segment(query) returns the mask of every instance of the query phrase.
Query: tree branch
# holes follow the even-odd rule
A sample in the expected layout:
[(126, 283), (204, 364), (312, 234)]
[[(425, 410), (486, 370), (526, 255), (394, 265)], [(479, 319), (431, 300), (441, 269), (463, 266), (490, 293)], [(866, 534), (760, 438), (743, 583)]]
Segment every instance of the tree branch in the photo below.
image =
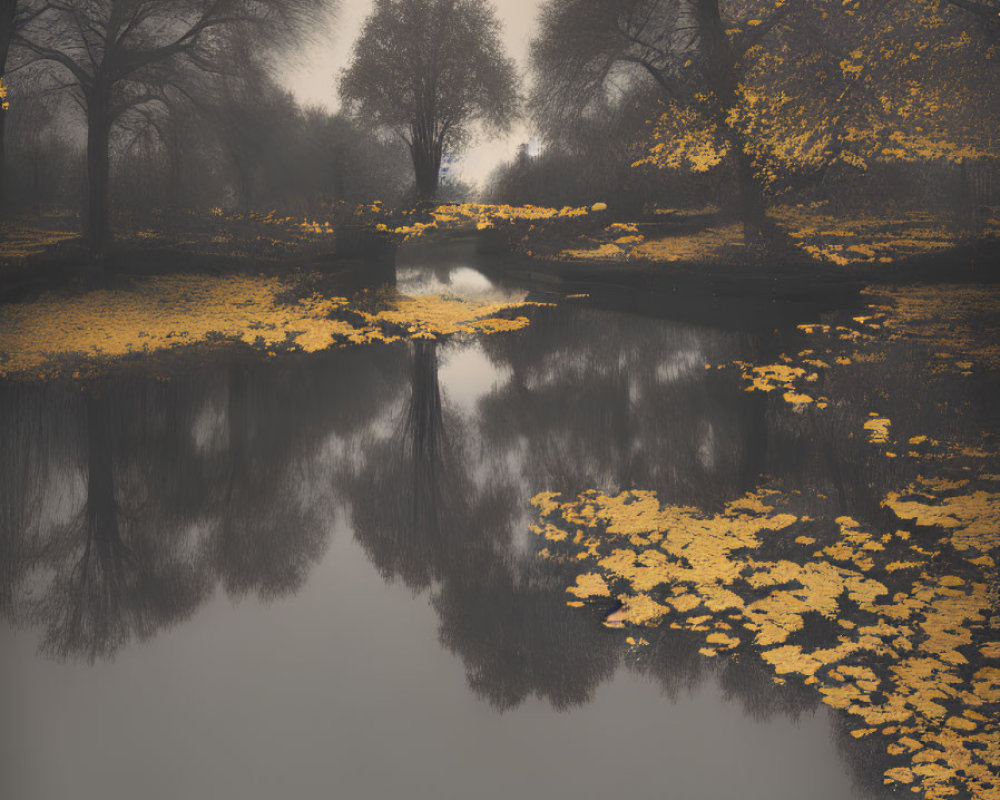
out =
[(20, 33), (16, 33), (14, 37), (15, 42), (36, 55), (38, 60), (46, 60), (59, 64), (71, 72), (81, 85), (88, 86), (92, 83), (92, 77), (78, 64), (71, 58), (61, 51), (39, 45), (25, 37)]

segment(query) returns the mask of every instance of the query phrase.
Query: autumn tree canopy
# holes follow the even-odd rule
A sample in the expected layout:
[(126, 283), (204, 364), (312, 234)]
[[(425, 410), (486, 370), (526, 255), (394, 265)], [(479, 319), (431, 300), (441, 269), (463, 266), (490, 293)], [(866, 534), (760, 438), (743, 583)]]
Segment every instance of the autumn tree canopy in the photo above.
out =
[[(990, 79), (1000, 64), (1000, 48), (984, 39), (976, 21), (953, 6), (925, 0), (882, 0), (875, 2), (813, 3), (802, 7), (749, 53), (729, 119), (743, 132), (756, 174), (766, 192), (772, 196), (797, 183), (821, 176), (836, 163), (864, 171), (870, 161), (947, 159), (954, 162), (992, 157), (999, 110)], [(704, 115), (668, 104), (669, 110), (660, 116), (645, 164), (706, 170), (725, 159), (728, 142), (721, 141)], [(753, 29), (754, 18), (735, 24), (730, 35)]]
[(987, 7), (987, 3), (940, 3), (935, 0), (722, 0), (550, 0), (543, 10), (541, 32), (533, 44), (532, 61), (538, 79), (531, 103), (537, 117), (559, 127), (618, 84), (644, 75), (660, 88), (662, 106), (648, 151), (638, 163), (703, 172), (726, 163), (736, 177), (746, 240), (758, 239), (764, 227), (767, 199), (795, 182), (819, 178), (836, 162), (864, 170), (871, 158), (974, 158), (991, 152), (997, 100), (983, 76), (995, 74), (998, 52), (996, 40), (984, 35), (982, 20), (965, 6)]
[(753, 29), (736, 33), (716, 0), (550, 0), (542, 12), (541, 30), (532, 47), (532, 64), (538, 78), (532, 106), (550, 118), (561, 119), (578, 112), (616, 80), (626, 79), (637, 71), (649, 76), (660, 87), (664, 101), (711, 126), (716, 137), (725, 144), (738, 184), (741, 213), (748, 243), (762, 239), (764, 223), (764, 200), (744, 133), (734, 122), (732, 111), (738, 107), (741, 79), (752, 51), (801, 1), (771, 3), (768, 13), (755, 19)]
[(459, 150), (470, 136), (470, 126), (477, 122), (496, 131), (506, 129), (517, 110), (518, 80), (514, 62), (504, 53), (500, 40), (500, 25), (488, 0), (378, 0), (355, 45), (350, 65), (340, 79), (340, 94), (352, 112), (378, 128), (403, 138), (410, 150), (419, 197), (432, 200), (437, 190), (443, 154)]

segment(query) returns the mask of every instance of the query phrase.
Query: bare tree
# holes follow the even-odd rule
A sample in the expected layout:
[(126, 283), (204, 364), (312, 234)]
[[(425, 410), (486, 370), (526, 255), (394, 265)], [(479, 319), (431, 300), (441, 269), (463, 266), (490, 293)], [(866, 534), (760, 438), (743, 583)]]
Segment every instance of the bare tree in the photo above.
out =
[(514, 62), (504, 54), (499, 38), (500, 25), (487, 0), (376, 0), (375, 7), (354, 47), (352, 62), (341, 78), (340, 93), (354, 113), (371, 121), (375, 126), (400, 136), (410, 149), (419, 198), (431, 200), (437, 191), (442, 155), (459, 149), (468, 135), (470, 123), (477, 121), (496, 129), (506, 129), (516, 112), (518, 80)]
[[(16, 31), (40, 11), (40, 3), (36, 0), (0, 0), (0, 78), (7, 70), (8, 58)], [(0, 108), (0, 203), (4, 196), (4, 162), (5, 122), (6, 114)]]
[(266, 44), (286, 40), (323, 0), (64, 0), (46, 3), (14, 36), (14, 41), (38, 60), (48, 62), (66, 75), (87, 120), (88, 208), (86, 218), (86, 236), (95, 257), (104, 253), (110, 241), (109, 143), (113, 126), (129, 111), (161, 103), (170, 90), (184, 91), (177, 78), (187, 70), (203, 71), (219, 69), (218, 49), (226, 34), (237, 30)]

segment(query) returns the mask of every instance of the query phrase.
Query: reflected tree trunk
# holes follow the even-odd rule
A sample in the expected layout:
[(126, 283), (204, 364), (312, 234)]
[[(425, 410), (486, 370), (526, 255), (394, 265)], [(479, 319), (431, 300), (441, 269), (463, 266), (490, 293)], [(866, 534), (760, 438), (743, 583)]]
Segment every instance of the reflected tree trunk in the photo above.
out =
[(412, 529), (415, 536), (430, 535), (437, 536), (439, 532), (440, 482), (444, 445), (443, 415), (438, 372), (437, 341), (416, 340), (413, 345), (413, 370), (411, 382), (412, 392), (407, 416), (406, 431), (412, 454)]
[(298, 489), (302, 477), (295, 472), (300, 467), (305, 438), (303, 428), (295, 422), (287, 423), (285, 417), (290, 413), (286, 404), (270, 403), (258, 380), (258, 374), (244, 364), (233, 364), (228, 374), (228, 446), (218, 500), (217, 519), (210, 543), (210, 563), (229, 594), (235, 598), (253, 592), (266, 601), (292, 592), (302, 585), (315, 561), (324, 553), (327, 542), (327, 532), (313, 508), (300, 497)]
[(352, 483), (352, 514), (355, 536), (384, 576), (400, 577), (413, 590), (427, 589), (447, 571), (445, 560), (449, 555), (449, 536), (455, 530), (468, 530), (469, 523), (464, 511), (471, 487), (460, 469), (452, 469), (452, 453), (445, 436), (442, 400), (438, 374), (437, 341), (415, 340), (408, 345), (409, 370), (408, 389), (404, 389), (405, 407), (392, 436), (376, 438), (364, 451), (364, 465), (359, 468)]
[(102, 544), (98, 546), (102, 553), (117, 550), (121, 542), (114, 482), (112, 443), (108, 407), (99, 389), (88, 393), (87, 411), (88, 433), (88, 470), (87, 527)]
[(248, 377), (246, 368), (238, 363), (229, 368), (227, 405), (228, 431), (228, 494), (231, 499), (235, 487), (243, 478), (248, 458), (250, 428), (248, 394)]
[(86, 514), (86, 543), (78, 571), (79, 580), (74, 627), (81, 625), (81, 613), (92, 613), (94, 628), (93, 656), (100, 642), (109, 640), (112, 633), (112, 626), (117, 619), (127, 581), (127, 566), (131, 559), (131, 554), (122, 537), (115, 489), (110, 410), (98, 391), (90, 394), (87, 407), (88, 427), (88, 484)]
[(203, 599), (207, 588), (202, 549), (189, 539), (190, 531), (174, 517), (177, 499), (172, 487), (157, 480), (148, 470), (152, 453), (148, 448), (150, 432), (159, 433), (157, 409), (147, 407), (134, 388), (107, 381), (86, 388), (82, 413), (73, 417), (86, 441), (86, 462), (82, 465), (87, 491), (81, 507), (69, 525), (56, 525), (39, 552), (51, 580), (47, 589), (27, 602), (30, 615), (46, 627), (41, 649), (58, 658), (85, 658), (91, 662), (112, 657), (133, 638), (145, 639), (164, 626), (186, 618)]
[(757, 485), (759, 477), (765, 469), (768, 447), (767, 398), (766, 393), (753, 392), (747, 394), (740, 406), (740, 426), (743, 433), (742, 452), (737, 477), (737, 490), (741, 493), (751, 492)]
[(86, 408), (87, 428), (87, 492), (82, 529), (69, 531), (72, 537), (83, 536), (82, 549), (56, 602), (62, 607), (46, 638), (44, 647), (63, 657), (77, 653), (86, 654), (90, 661), (113, 652), (127, 639), (130, 626), (125, 605), (135, 561), (133, 554), (123, 539), (115, 487), (111, 411), (99, 387), (88, 391)]
[(46, 432), (40, 411), (41, 402), (37, 390), (15, 382), (3, 388), (0, 398), (0, 484), (4, 488), (0, 492), (0, 615), (14, 617), (19, 582), (29, 569), (32, 559), (31, 542), (36, 536), (41, 496), (42, 455), (46, 448), (39, 440)]
[(609, 441), (610, 449), (608, 463), (612, 475), (617, 476), (617, 488), (624, 490), (633, 484), (633, 433), (634, 429), (628, 371), (619, 367), (614, 374), (609, 395), (610, 405), (607, 409), (607, 418), (604, 426), (610, 437)]

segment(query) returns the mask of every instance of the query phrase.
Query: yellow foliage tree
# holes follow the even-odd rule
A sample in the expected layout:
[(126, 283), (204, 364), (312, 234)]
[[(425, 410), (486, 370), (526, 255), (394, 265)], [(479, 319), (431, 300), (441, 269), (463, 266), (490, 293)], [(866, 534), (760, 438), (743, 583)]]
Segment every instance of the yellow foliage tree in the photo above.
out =
[[(649, 150), (636, 164), (707, 172), (732, 154), (732, 130), (737, 132), (760, 188), (769, 196), (801, 181), (817, 178), (838, 162), (863, 171), (871, 161), (976, 160), (996, 157), (996, 131), (1000, 108), (989, 77), (1000, 64), (1000, 41), (980, 34), (961, 11), (931, 0), (818, 2), (802, 7), (745, 54), (732, 104), (726, 110), (725, 122), (720, 123), (713, 96), (696, 95), (693, 103), (668, 98), (654, 126)], [(755, 27), (752, 15), (726, 30), (732, 41)], [(731, 3), (731, 10), (743, 5), (745, 15), (753, 13), (752, 3)]]
[(631, 68), (649, 75), (660, 88), (663, 109), (655, 123), (650, 146), (639, 164), (704, 171), (726, 162), (736, 179), (746, 242), (755, 243), (763, 239), (768, 198), (791, 183), (821, 176), (835, 162), (863, 169), (870, 159), (970, 159), (993, 155), (998, 100), (987, 77), (997, 67), (998, 43), (981, 18), (955, 3), (928, 0), (549, 0), (543, 11), (541, 36), (533, 43), (533, 65), (540, 78), (533, 105), (550, 113), (586, 103)]

